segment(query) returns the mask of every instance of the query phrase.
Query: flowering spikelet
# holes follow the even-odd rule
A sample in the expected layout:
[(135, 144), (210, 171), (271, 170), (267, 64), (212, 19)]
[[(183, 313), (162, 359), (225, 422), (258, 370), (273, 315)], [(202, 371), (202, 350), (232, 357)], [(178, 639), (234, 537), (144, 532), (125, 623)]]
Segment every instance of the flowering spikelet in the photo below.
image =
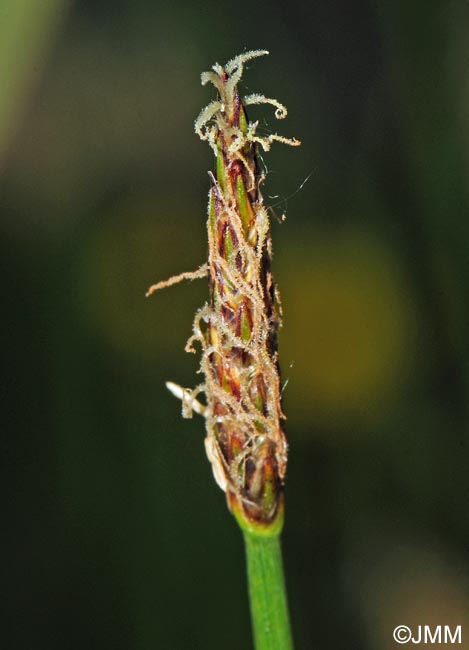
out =
[[(264, 137), (257, 134), (258, 122), (248, 122), (245, 107), (250, 104), (272, 104), (278, 119), (286, 117), (287, 109), (275, 100), (256, 93), (241, 99), (237, 87), (246, 61), (268, 53), (260, 50), (247, 52), (235, 58), (223, 67), (216, 63), (211, 71), (202, 74), (202, 84), (213, 83), (218, 93), (217, 99), (202, 110), (195, 123), (195, 129), (202, 140), (207, 140), (216, 157), (216, 178), (211, 174), (212, 184), (209, 194), (208, 219), (209, 263), (192, 274), (183, 274), (153, 287), (150, 291), (185, 278), (209, 276), (210, 300), (195, 315), (193, 333), (186, 346), (186, 351), (195, 352), (193, 345), (199, 343), (202, 349), (201, 370), (206, 380), (190, 392), (170, 383), (169, 389), (183, 400), (183, 414), (190, 416), (193, 410), (205, 416), (207, 431), (205, 446), (217, 483), (226, 492), (229, 505), (242, 524), (270, 526), (281, 519), (283, 504), (283, 488), (287, 459), (287, 445), (282, 426), (281, 392), (277, 353), (277, 332), (281, 324), (279, 295), (271, 274), (272, 251), (268, 216), (260, 190), (264, 177), (258, 166), (257, 147), (267, 151), (274, 140), (296, 146), (299, 141), (272, 134)], [(206, 405), (202, 405), (196, 398), (201, 391), (205, 393)]]

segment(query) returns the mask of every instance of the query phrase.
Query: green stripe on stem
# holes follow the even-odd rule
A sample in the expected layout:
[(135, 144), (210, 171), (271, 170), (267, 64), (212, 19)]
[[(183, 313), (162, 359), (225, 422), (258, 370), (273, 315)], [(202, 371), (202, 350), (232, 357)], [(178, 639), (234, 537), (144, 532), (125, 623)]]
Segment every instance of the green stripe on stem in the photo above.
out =
[(251, 614), (255, 645), (255, 650), (293, 650), (293, 643), (291, 633), (281, 553), (280, 536), (253, 533), (243, 530), (247, 561), (247, 569)]

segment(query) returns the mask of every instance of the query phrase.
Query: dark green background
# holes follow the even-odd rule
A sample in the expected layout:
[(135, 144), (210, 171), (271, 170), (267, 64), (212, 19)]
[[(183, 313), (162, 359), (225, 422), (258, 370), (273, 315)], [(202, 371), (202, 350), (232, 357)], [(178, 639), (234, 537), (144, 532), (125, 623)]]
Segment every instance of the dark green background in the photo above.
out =
[(183, 352), (195, 309), (208, 297), (204, 280), (177, 286), (146, 300), (144, 294), (150, 283), (199, 266), (206, 258), (205, 225), (211, 151), (193, 133), (193, 120), (214, 94), (199, 84), (200, 73), (246, 49), (267, 48), (272, 54), (249, 64), (240, 90), (260, 92), (286, 103), (290, 116), (277, 124), (269, 107), (253, 107), (250, 116), (264, 128), (303, 140), (299, 150), (277, 145), (264, 157), (268, 170), (265, 201), (289, 216), (284, 224), (273, 223), (274, 269), (284, 300), (285, 318), (280, 340), (290, 452), (284, 554), (297, 650), (321, 648), (390, 650), (395, 625), (464, 625), (469, 635), (469, 558), (467, 397), (469, 386), (469, 272), (468, 147), (469, 143), (468, 8), (467, 2), (328, 0), (276, 2), (105, 1), (72, 3), (31, 60), (1, 158), (1, 215), (3, 388), (2, 555), (7, 578), (1, 584), (8, 611), (0, 645), (7, 649), (237, 650), (251, 647), (242, 540), (213, 479), (203, 448), (203, 420), (181, 420), (179, 403), (163, 387), (168, 378), (189, 387), (197, 383), (197, 359)]

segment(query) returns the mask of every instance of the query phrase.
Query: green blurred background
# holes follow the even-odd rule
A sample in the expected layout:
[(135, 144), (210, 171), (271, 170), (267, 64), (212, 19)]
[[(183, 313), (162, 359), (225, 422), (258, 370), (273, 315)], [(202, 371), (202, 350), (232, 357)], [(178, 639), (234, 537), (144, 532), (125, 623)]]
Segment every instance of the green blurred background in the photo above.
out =
[(2, 0), (0, 7), (0, 227), (3, 268), (3, 472), (2, 552), (7, 575), (2, 587), (7, 613), (0, 646), (10, 649), (235, 650), (251, 647), (241, 538), (214, 483), (203, 447), (202, 419), (181, 420), (179, 403), (163, 387), (168, 378), (188, 387), (197, 383), (197, 359), (183, 352), (195, 309), (208, 297), (205, 281), (183, 284), (144, 300), (149, 284), (197, 266), (206, 259), (205, 221), (212, 153), (193, 133), (193, 119), (214, 94), (199, 84), (200, 72), (246, 49), (268, 48), (272, 55), (249, 65), (241, 89), (276, 97), (290, 108), (287, 120), (277, 124), (268, 108), (255, 106), (249, 115), (264, 127), (303, 140), (299, 150), (278, 145), (264, 157), (269, 170), (264, 197), (287, 221), (273, 224), (274, 270), (282, 293), (286, 320), (280, 340), (290, 450), (284, 554), (297, 650), (320, 648), (390, 650), (395, 624), (464, 625), (469, 635), (469, 558), (467, 398), (469, 387), (469, 241), (468, 196), (469, 80), (469, 8), (467, 2), (304, 0), (229, 4), (211, 1), (87, 0)]

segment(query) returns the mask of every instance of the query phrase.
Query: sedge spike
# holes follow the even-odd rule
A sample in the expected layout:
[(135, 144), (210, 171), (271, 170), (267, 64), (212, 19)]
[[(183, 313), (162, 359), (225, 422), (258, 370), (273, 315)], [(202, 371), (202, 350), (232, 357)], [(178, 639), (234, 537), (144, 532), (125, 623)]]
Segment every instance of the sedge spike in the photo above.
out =
[[(151, 288), (148, 293), (187, 278), (192, 279), (209, 275), (210, 300), (195, 314), (192, 334), (186, 346), (186, 351), (195, 352), (195, 343), (201, 347), (201, 371), (205, 380), (193, 390), (182, 388), (171, 382), (167, 387), (182, 401), (183, 415), (189, 418), (194, 410), (205, 418), (207, 433), (205, 447), (217, 483), (226, 493), (228, 504), (244, 530), (279, 531), (283, 521), (283, 487), (287, 463), (287, 444), (282, 424), (281, 389), (277, 348), (277, 332), (281, 325), (281, 310), (279, 294), (271, 273), (272, 246), (268, 213), (260, 190), (264, 177), (258, 162), (258, 148), (268, 151), (274, 141), (294, 146), (301, 142), (276, 134), (262, 135), (257, 132), (258, 123), (247, 120), (246, 105), (267, 104), (274, 107), (277, 120), (286, 117), (287, 109), (275, 99), (256, 93), (241, 99), (237, 86), (242, 76), (245, 62), (268, 53), (258, 49), (239, 55), (223, 66), (216, 64), (201, 76), (202, 84), (212, 83), (218, 96), (201, 111), (195, 122), (195, 132), (209, 144), (216, 158), (216, 175), (211, 174), (208, 208), (208, 263), (193, 273), (184, 273)], [(206, 405), (196, 400), (199, 393), (204, 393)]]

